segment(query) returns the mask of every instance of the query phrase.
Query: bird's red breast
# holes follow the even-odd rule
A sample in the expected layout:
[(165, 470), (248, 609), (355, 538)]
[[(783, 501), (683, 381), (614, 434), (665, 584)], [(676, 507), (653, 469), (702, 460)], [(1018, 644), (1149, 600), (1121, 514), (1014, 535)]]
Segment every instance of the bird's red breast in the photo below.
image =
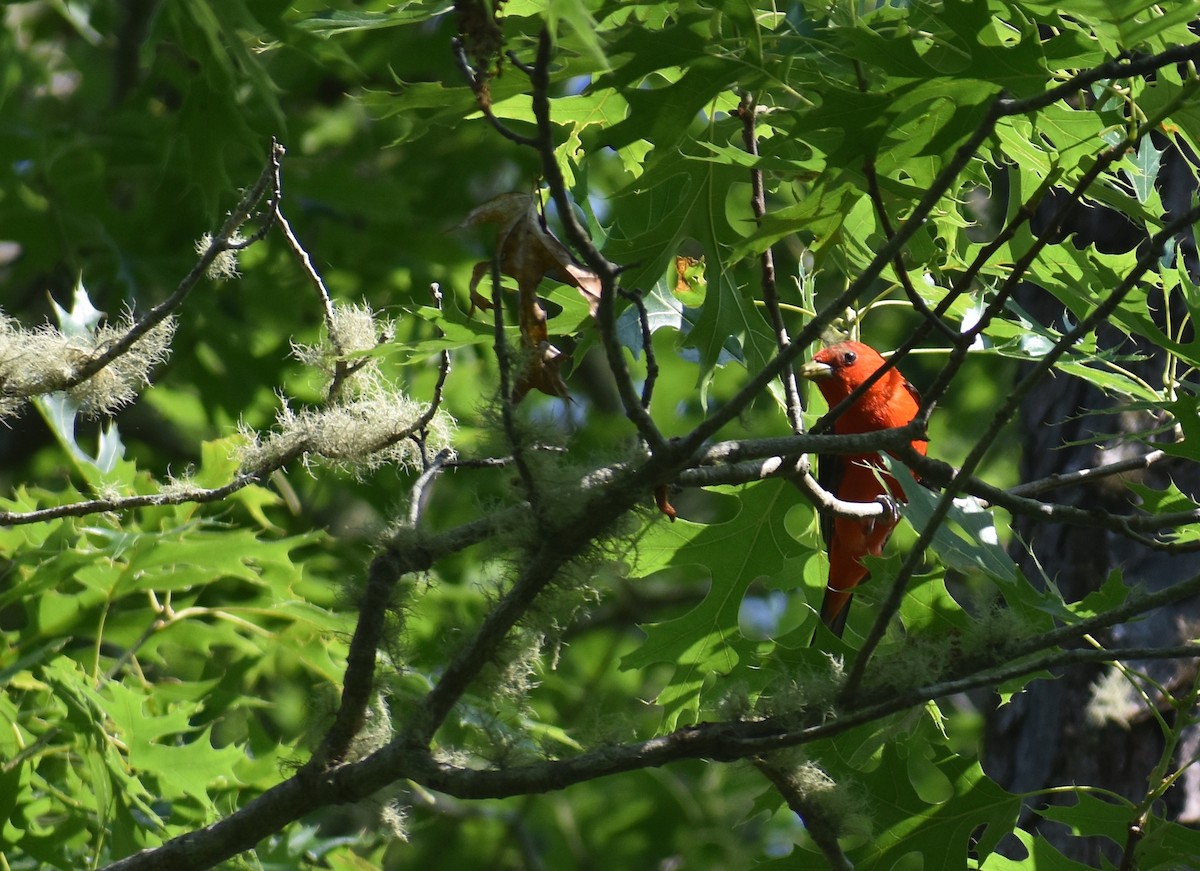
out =
[[(861, 559), (867, 555), (879, 556), (897, 522), (887, 516), (865, 520), (838, 516), (822, 524), (830, 559), (829, 577), (821, 611), (822, 621), (839, 635), (844, 625), (852, 590), (866, 579), (868, 573)], [(885, 373), (834, 421), (833, 429), (836, 434), (865, 433), (903, 426), (912, 421), (919, 409), (919, 395), (894, 367)], [(815, 381), (831, 410), (885, 364), (884, 358), (870, 346), (848, 340), (823, 348), (798, 372), (801, 376)], [(859, 455), (827, 456), (820, 459), (821, 483), (839, 499), (849, 502), (871, 502), (885, 495), (903, 502), (903, 492), (898, 482), (883, 470), (883, 462), (877, 451)], [(914, 440), (911, 446), (923, 455), (926, 451), (926, 441)]]

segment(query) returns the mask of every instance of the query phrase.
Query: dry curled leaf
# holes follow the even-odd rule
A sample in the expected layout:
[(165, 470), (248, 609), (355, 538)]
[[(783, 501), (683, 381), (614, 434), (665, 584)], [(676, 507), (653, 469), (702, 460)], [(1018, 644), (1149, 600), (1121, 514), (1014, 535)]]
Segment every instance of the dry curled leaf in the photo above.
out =
[[(574, 261), (567, 249), (545, 226), (540, 213), (538, 198), (530, 194), (508, 193), (498, 197), (472, 211), (462, 223), (463, 227), (493, 222), (499, 226), (497, 249), (501, 273), (517, 280), (519, 296), (519, 328), (527, 358), (525, 368), (518, 379), (513, 398), (516, 402), (531, 389), (565, 398), (569, 395), (560, 370), (567, 357), (549, 342), (546, 314), (537, 297), (537, 288), (544, 277), (576, 287), (588, 303), (590, 314), (595, 315), (600, 296), (600, 280), (594, 273)], [(471, 308), (491, 309), (491, 301), (478, 292), (478, 286), (492, 266), (488, 261), (474, 266), (470, 286)]]
[(562, 365), (571, 358), (547, 341), (542, 341), (529, 355), (513, 388), (512, 403), (519, 403), (530, 390), (535, 389), (550, 396), (556, 396), (569, 401), (569, 392), (561, 373)]
[[(540, 213), (540, 201), (536, 196), (524, 193), (508, 193), (495, 198), (472, 211), (459, 226), (468, 227), (490, 222), (498, 225), (498, 249), (501, 273), (517, 280), (519, 287), (536, 287), (544, 277), (576, 287), (589, 305), (589, 313), (594, 316), (600, 297), (600, 281), (594, 272), (575, 262), (567, 248), (545, 226)], [(472, 278), (473, 302), (483, 307), (474, 290), (490, 267), (487, 262), (476, 265)]]

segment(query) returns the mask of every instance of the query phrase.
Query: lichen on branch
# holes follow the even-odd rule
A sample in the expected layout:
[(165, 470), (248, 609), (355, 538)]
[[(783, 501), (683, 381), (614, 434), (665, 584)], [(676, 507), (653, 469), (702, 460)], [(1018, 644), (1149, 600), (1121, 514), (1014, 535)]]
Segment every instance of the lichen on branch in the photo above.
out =
[(81, 367), (128, 333), (136, 323), (131, 313), (125, 313), (117, 323), (104, 323), (90, 333), (68, 334), (50, 325), (27, 329), (9, 317), (0, 316), (0, 418), (16, 414), (28, 399), (63, 389), (84, 413), (93, 415), (108, 414), (128, 404), (149, 381), (150, 370), (168, 357), (175, 328), (174, 318), (165, 318), (137, 339), (126, 352), (85, 380), (75, 381)]
[(243, 427), (246, 443), (239, 453), (242, 472), (251, 475), (255, 470), (277, 468), (298, 457), (306, 463), (321, 461), (359, 475), (366, 475), (386, 465), (396, 465), (417, 469), (421, 467), (423, 456), (419, 442), (411, 437), (423, 429), (425, 449), (434, 453), (450, 448), (455, 421), (440, 409), (424, 424), (425, 406), (403, 395), (379, 386), (353, 398), (324, 407), (296, 410), (285, 403), (277, 415), (276, 428), (265, 435)]

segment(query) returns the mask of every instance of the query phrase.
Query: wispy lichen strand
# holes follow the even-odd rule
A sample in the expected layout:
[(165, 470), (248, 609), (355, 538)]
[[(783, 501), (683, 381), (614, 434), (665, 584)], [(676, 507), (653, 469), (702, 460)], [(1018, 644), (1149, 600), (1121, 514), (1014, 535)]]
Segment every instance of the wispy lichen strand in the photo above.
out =
[(175, 319), (167, 318), (148, 331), (123, 354), (86, 380), (69, 387), (81, 365), (103, 351), (111, 343), (125, 335), (134, 325), (133, 315), (127, 313), (116, 323), (103, 324), (92, 334), (68, 335), (49, 325), (27, 330), (9, 317), (0, 317), (0, 417), (16, 413), (27, 399), (66, 388), (71, 399), (87, 414), (108, 414), (131, 402), (148, 382), (151, 369), (168, 357), (175, 328)]

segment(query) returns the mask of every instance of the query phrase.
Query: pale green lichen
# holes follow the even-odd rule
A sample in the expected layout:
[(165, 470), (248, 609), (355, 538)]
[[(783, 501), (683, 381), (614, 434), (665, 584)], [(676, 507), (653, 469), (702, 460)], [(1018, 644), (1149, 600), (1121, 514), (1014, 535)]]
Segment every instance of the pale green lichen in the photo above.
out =
[[(215, 254), (206, 271), (207, 276), (214, 281), (234, 279), (240, 277), (238, 258), (239, 250), (235, 248), (224, 248)], [(198, 256), (202, 257), (213, 247), (214, 237), (209, 233), (205, 233), (195, 242), (195, 250)], [(241, 245), (246, 241), (239, 233), (235, 232), (228, 239), (229, 244), (235, 246)]]
[[(69, 390), (68, 394), (85, 413), (98, 414), (110, 413), (132, 401), (142, 389), (150, 384), (149, 373), (154, 366), (166, 360), (175, 331), (175, 319), (168, 317), (142, 335), (131, 347), (90, 378)], [(105, 324), (98, 329), (93, 339), (93, 346), (85, 352), (90, 356), (102, 352), (106, 347), (122, 338), (134, 325), (133, 316), (127, 313), (118, 325)]]
[(331, 323), (315, 344), (309, 345), (292, 342), (292, 354), (298, 361), (322, 372), (327, 386), (336, 377), (339, 362), (351, 372), (342, 385), (342, 391), (350, 393), (367, 393), (380, 387), (381, 378), (377, 360), (367, 355), (394, 335), (395, 328), (394, 321), (380, 315), (365, 305), (348, 305), (339, 303), (333, 307)]
[(495, 688), (499, 696), (515, 703), (521, 703), (540, 682), (537, 677), (541, 667), (542, 656), (546, 640), (545, 636), (525, 628), (514, 630), (508, 657), (497, 680)]
[(1098, 727), (1112, 724), (1126, 729), (1143, 708), (1132, 688), (1126, 675), (1117, 666), (1110, 666), (1091, 686), (1091, 696), (1086, 709), (1086, 718), (1089, 723)]
[(375, 694), (366, 710), (363, 726), (355, 735), (346, 757), (347, 761), (352, 762), (362, 759), (385, 746), (393, 737), (392, 719), (387, 704), (379, 694)]
[(820, 817), (820, 824), (832, 828), (836, 837), (864, 840), (871, 836), (871, 820), (868, 805), (855, 789), (838, 783), (816, 764), (808, 760), (789, 772), (789, 780)]
[[(302, 458), (307, 462), (321, 461), (362, 476), (388, 464), (420, 469), (423, 460), (419, 445), (412, 439), (426, 407), (404, 396), (376, 386), (371, 392), (331, 406), (297, 411), (285, 404), (277, 415), (276, 428), (264, 436), (243, 427), (246, 443), (240, 452), (242, 471), (273, 468), (294, 458)], [(450, 447), (455, 421), (440, 409), (425, 425), (425, 448), (431, 455)]]
[(408, 820), (408, 808), (397, 801), (391, 801), (382, 808), (380, 815), (380, 823), (395, 839), (407, 843), (409, 839), (407, 826)]
[(81, 412), (94, 415), (110, 413), (131, 402), (148, 383), (150, 370), (168, 357), (175, 328), (174, 319), (167, 318), (146, 332), (126, 351), (83, 382), (69, 386), (81, 366), (127, 334), (135, 324), (132, 314), (126, 313), (119, 322), (102, 325), (95, 332), (69, 336), (49, 325), (27, 330), (8, 317), (0, 318), (0, 386), (4, 387), (0, 400), (0, 416), (14, 412), (29, 398), (64, 389)]
[(0, 413), (7, 415), (19, 410), (26, 399), (58, 389), (69, 380), (73, 367), (71, 362), (80, 352), (69, 352), (70, 339), (49, 325), (27, 331), (11, 318), (0, 316), (0, 383), (3, 387), (3, 398), (0, 402)]

